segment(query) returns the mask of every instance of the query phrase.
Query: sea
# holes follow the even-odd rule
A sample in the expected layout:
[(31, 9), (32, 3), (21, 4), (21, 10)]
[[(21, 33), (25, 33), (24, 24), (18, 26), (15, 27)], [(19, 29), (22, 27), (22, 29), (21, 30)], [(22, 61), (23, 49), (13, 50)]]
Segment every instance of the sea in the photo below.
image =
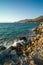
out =
[(29, 23), (21, 23), (18, 22), (14, 23), (0, 23), (0, 46), (3, 45), (7, 47), (8, 46), (9, 46), (14, 43), (14, 40), (19, 37), (25, 35), (29, 35), (33, 34), (34, 36), (33, 29), (36, 28), (38, 26), (39, 26), (40, 23), (39, 22), (31, 23), (33, 22)]

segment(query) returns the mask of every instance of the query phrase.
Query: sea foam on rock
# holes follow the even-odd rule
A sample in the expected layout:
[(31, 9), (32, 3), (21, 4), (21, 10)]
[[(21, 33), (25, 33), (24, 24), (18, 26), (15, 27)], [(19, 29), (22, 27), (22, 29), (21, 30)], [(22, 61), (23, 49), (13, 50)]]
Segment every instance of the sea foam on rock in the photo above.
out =
[(24, 35), (23, 37), (19, 37), (19, 39), (14, 41), (15, 42), (11, 45), (14, 46), (22, 45), (22, 46), (29, 42), (30, 42), (30, 38), (26, 38)]

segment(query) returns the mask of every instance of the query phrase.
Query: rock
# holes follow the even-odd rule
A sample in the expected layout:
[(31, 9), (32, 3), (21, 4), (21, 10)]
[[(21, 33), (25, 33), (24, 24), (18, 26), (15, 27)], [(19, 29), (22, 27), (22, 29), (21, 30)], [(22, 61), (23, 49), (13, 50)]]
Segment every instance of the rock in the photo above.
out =
[(21, 40), (27, 41), (26, 37), (23, 36), (23, 37), (18, 38)]
[(26, 37), (24, 36), (19, 38), (20, 40), (24, 40), (26, 44), (27, 43), (30, 42), (30, 37)]
[(41, 58), (35, 57), (33, 59), (35, 64), (38, 65), (43, 65), (43, 60), (39, 59)]
[(35, 65), (34, 60), (30, 60), (30, 65)]
[(8, 62), (10, 63), (6, 62), (5, 61), (4, 65), (15, 65), (15, 63), (13, 62)]
[(0, 45), (0, 51), (7, 49), (6, 48), (6, 47), (2, 45), (1, 47)]
[(21, 46), (25, 45), (25, 41), (24, 40), (20, 40), (18, 41), (17, 42), (17, 46)]
[(13, 47), (12, 45), (11, 47), (7, 49), (9, 53), (14, 50), (15, 50), (18, 55), (21, 55), (22, 53), (21, 46)]
[(11, 51), (16, 49), (16, 47), (12, 46), (7, 49), (10, 53)]

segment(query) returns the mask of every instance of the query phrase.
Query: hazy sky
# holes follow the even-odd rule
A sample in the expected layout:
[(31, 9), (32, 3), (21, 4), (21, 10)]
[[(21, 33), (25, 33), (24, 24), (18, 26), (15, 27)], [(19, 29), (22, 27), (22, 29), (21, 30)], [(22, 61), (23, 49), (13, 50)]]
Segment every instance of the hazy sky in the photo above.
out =
[(24, 18), (29, 19), (34, 18), (39, 16), (42, 15), (43, 15), (43, 0), (0, 0), (0, 22), (12, 22), (17, 21), (22, 19), (26, 19)]

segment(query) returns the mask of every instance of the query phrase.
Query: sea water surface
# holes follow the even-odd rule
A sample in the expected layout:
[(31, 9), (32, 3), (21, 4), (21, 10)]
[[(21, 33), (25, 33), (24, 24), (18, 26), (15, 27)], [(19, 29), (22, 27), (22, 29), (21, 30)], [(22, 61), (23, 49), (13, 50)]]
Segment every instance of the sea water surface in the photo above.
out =
[(0, 46), (3, 45), (7, 46), (12, 44), (14, 41), (14, 39), (18, 37), (23, 35), (32, 34), (34, 32), (32, 31), (35, 27), (39, 26), (39, 22), (35, 22), (37, 23), (0, 23)]

